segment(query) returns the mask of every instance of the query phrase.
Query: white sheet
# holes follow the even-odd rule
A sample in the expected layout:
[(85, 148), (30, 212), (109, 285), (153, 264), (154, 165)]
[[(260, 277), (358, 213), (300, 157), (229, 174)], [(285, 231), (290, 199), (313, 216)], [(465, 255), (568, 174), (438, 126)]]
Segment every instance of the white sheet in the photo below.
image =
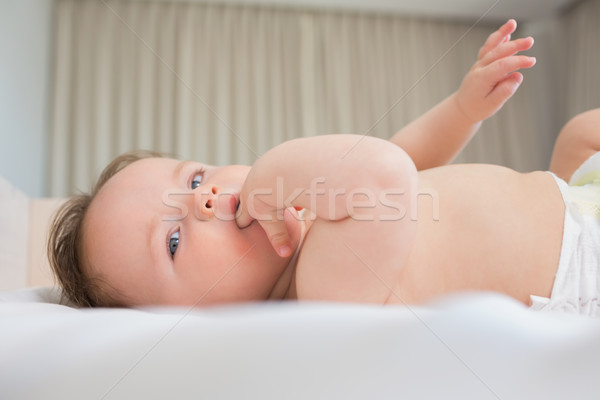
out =
[(597, 377), (600, 370), (600, 320), (569, 315), (535, 312), (506, 297), (494, 294), (472, 294), (453, 298), (424, 307), (376, 307), (363, 305), (278, 303), (247, 305), (201, 310), (167, 308), (147, 310), (77, 310), (55, 304), (17, 301), (9, 295), (0, 302), (0, 386), (3, 398), (46, 398), (127, 399), (131, 398), (282, 399), (428, 398), (451, 399), (598, 399)]

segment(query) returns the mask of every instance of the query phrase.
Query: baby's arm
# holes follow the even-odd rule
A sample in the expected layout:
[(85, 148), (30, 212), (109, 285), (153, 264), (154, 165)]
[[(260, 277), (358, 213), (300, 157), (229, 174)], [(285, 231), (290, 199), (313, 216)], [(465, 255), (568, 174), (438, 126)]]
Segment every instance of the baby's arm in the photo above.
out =
[(387, 298), (411, 249), (417, 226), (408, 216), (417, 181), (416, 170), (410, 158), (401, 148), (381, 139), (365, 136), (357, 146), (360, 137), (353, 135), (326, 135), (315, 137), (298, 139), (283, 143), (266, 153), (253, 165), (240, 194), (240, 210), (237, 217), (238, 226), (243, 227), (255, 219), (261, 224), (276, 251), (282, 256), (290, 256), (290, 240), (282, 216), (283, 210), (292, 206), (306, 208), (316, 215), (307, 238), (300, 258), (302, 265), (296, 275), (298, 296), (303, 299), (342, 300), (383, 303)]
[(458, 90), (419, 118), (402, 129), (389, 140), (402, 147), (411, 157), (419, 170), (435, 167), (449, 163), (464, 147), (480, 126), (482, 121), (495, 114), (510, 97), (515, 93), (523, 79), (522, 74), (516, 71), (522, 68), (532, 67), (535, 63), (535, 58), (515, 54), (531, 48), (534, 40), (530, 37), (510, 41), (510, 35), (516, 30), (516, 21), (510, 20), (490, 35), (480, 51), (476, 62), (467, 74)]
[(600, 109), (594, 109), (578, 115), (571, 119), (562, 129), (556, 141), (549, 169), (561, 178), (568, 182), (575, 171), (585, 160), (600, 150)]

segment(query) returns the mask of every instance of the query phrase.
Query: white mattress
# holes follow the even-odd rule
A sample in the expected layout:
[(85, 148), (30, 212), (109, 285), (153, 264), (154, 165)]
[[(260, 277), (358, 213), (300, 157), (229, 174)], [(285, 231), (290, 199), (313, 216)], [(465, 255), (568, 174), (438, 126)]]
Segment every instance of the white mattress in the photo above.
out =
[(170, 308), (138, 310), (116, 309), (79, 310), (55, 304), (56, 294), (45, 288), (0, 294), (0, 386), (3, 399), (31, 398), (124, 399), (136, 398), (279, 399), (437, 398), (442, 399), (598, 399), (597, 381), (600, 370), (600, 320), (561, 314), (530, 311), (510, 298), (494, 294), (469, 294), (419, 307), (377, 307), (364, 305), (304, 303), (267, 303), (198, 310)]

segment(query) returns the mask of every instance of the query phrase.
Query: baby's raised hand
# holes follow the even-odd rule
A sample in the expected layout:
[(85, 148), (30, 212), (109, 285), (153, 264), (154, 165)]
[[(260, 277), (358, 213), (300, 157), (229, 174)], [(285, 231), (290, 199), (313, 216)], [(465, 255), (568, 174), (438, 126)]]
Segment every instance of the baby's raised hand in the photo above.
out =
[(459, 107), (466, 117), (474, 123), (481, 121), (495, 114), (516, 91), (523, 80), (523, 75), (518, 70), (524, 68), (529, 68), (536, 64), (536, 58), (516, 54), (522, 51), (526, 51), (532, 47), (534, 41), (532, 37), (511, 40), (511, 34), (515, 31), (517, 24), (512, 18), (496, 31), (490, 35), (480, 50), (477, 60), (464, 79), (456, 95), (456, 99)]
[(267, 191), (262, 193), (258, 190), (249, 191), (246, 185), (240, 195), (240, 200), (239, 208), (236, 214), (236, 222), (240, 228), (245, 228), (255, 221), (261, 225), (275, 251), (282, 257), (287, 257), (291, 255), (292, 251), (290, 238), (284, 218), (284, 213), (289, 211), (284, 208), (279, 208), (261, 200), (261, 194), (266, 195)]

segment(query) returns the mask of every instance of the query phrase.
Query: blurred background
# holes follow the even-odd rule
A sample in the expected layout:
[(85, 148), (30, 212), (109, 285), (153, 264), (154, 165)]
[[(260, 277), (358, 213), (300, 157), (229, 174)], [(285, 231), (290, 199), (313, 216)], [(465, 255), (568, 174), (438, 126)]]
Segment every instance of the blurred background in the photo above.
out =
[(516, 36), (534, 35), (537, 43), (528, 54), (537, 56), (537, 66), (525, 72), (524, 85), (498, 114), (486, 122), (479, 133), (456, 162), (485, 162), (505, 165), (521, 171), (547, 169), (554, 141), (562, 125), (576, 113), (600, 106), (600, 23), (600, 0), (349, 0), (244, 0), (0, 0), (0, 121), (1, 125), (0, 174), (31, 197), (62, 196), (88, 190), (108, 161), (122, 152), (140, 148), (158, 150), (180, 157), (220, 165), (235, 163), (249, 164), (274, 145), (295, 137), (334, 133), (359, 133), (386, 138), (457, 89), (487, 36), (510, 17), (520, 22)]

